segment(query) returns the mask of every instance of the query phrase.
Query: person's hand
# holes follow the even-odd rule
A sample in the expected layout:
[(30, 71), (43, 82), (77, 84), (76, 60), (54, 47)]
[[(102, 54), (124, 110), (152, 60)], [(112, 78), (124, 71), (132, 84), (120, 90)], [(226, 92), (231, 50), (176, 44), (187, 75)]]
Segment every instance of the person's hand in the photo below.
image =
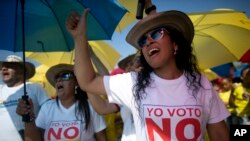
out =
[(29, 98), (28, 100), (29, 104), (25, 103), (27, 102), (22, 99), (20, 99), (19, 98), (17, 107), (16, 109), (16, 113), (21, 116), (24, 115), (25, 115), (29, 113), (31, 117), (34, 117), (33, 107), (33, 103), (31, 99)]
[[(148, 15), (155, 14), (156, 13), (156, 9), (155, 4), (154, 6), (151, 0), (145, 0), (145, 5), (144, 10), (145, 8), (145, 13)], [(148, 9), (149, 11), (147, 11)], [(152, 9), (153, 8), (155, 9)], [(151, 10), (149, 10), (149, 9), (150, 9)]]
[(85, 37), (87, 30), (86, 32), (87, 28), (87, 15), (90, 9), (89, 8), (85, 9), (81, 17), (76, 11), (72, 11), (70, 15), (68, 17), (66, 21), (66, 27), (67, 29), (73, 37), (73, 38), (77, 39), (75, 38), (79, 38), (81, 39), (84, 35)]
[(250, 94), (246, 92), (244, 93), (243, 94), (243, 99), (248, 101), (250, 98)]

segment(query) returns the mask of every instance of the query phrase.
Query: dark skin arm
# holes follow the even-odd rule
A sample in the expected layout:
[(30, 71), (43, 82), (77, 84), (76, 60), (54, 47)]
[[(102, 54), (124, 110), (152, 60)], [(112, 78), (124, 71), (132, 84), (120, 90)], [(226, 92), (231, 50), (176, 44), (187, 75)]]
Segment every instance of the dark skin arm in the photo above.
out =
[(105, 130), (102, 130), (102, 131), (95, 133), (95, 135), (96, 141), (107, 141), (106, 134)]
[[(98, 95), (88, 94), (89, 99), (93, 107), (98, 114), (102, 115), (106, 115), (111, 113), (118, 112), (119, 110), (118, 106), (115, 106), (117, 105), (113, 103), (109, 103), (108, 100), (107, 100), (103, 98)], [(101, 61), (95, 54), (90, 46), (89, 45), (89, 50), (91, 58), (91, 59), (97, 70), (99, 74), (104, 75), (109, 75), (109, 72)]]
[[(30, 121), (32, 122), (25, 122), (25, 130), (24, 135), (25, 141), (43, 141), (44, 130), (40, 128), (36, 127), (35, 122), (35, 120)], [(21, 116), (27, 114), (29, 114), (31, 118), (35, 118), (34, 116), (33, 107), (33, 103), (31, 99), (28, 100), (29, 104), (28, 106), (25, 101), (21, 99), (20, 99), (17, 106), (16, 113), (20, 115)]]
[(108, 100), (106, 100), (97, 95), (89, 94), (88, 95), (89, 99), (94, 109), (98, 114), (102, 115), (106, 115), (112, 113), (118, 112), (119, 110), (118, 106), (117, 106), (113, 103), (109, 103)]
[(81, 17), (77, 12), (72, 12), (68, 18), (67, 19), (66, 25), (67, 29), (72, 36), (74, 41), (75, 53), (75, 61), (74, 72), (76, 76), (79, 85), (81, 89), (92, 94), (106, 94), (104, 87), (103, 80), (103, 76), (97, 75), (94, 69), (93, 65), (91, 61), (88, 44), (87, 36), (86, 31), (87, 33), (87, 24), (86, 19), (87, 21), (87, 15), (90, 9), (85, 9)]
[[(105, 95), (106, 94), (103, 82), (103, 75), (97, 75), (94, 69), (93, 65), (91, 61), (91, 56), (89, 52), (89, 48), (87, 36), (87, 21), (86, 23), (88, 13), (90, 9), (85, 9), (81, 16), (77, 12), (72, 12), (68, 18), (67, 17), (66, 26), (68, 31), (71, 35), (72, 36), (74, 41), (75, 55), (75, 65), (74, 69), (77, 80), (80, 87), (82, 89), (92, 94), (97, 94), (101, 95), (101, 94)], [(147, 0), (146, 3), (146, 8), (153, 3), (150, 2), (152, 1)], [(157, 11), (153, 10), (150, 14)]]
[(40, 128), (36, 127), (34, 120), (33, 122), (25, 123), (25, 141), (43, 141), (44, 130)]
[(217, 123), (209, 124), (207, 126), (207, 130), (209, 138), (210, 141), (229, 141), (229, 129), (226, 124), (225, 121), (221, 121)]

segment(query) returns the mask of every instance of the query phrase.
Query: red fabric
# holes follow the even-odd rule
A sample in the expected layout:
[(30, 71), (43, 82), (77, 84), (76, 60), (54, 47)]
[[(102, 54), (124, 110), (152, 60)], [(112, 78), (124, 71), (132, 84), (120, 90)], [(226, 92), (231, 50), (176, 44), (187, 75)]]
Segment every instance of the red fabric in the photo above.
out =
[(250, 49), (241, 57), (240, 61), (244, 63), (250, 63)]
[(113, 75), (125, 73), (125, 71), (124, 70), (120, 68), (117, 68), (113, 70), (110, 75)]

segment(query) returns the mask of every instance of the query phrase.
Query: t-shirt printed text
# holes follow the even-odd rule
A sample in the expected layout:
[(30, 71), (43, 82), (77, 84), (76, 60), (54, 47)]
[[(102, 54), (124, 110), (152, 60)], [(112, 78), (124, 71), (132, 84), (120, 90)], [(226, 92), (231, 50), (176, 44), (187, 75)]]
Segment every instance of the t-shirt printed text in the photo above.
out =
[(80, 140), (80, 131), (83, 131), (79, 128), (81, 128), (81, 122), (79, 121), (52, 121), (48, 130), (47, 137), (47, 138), (49, 141), (60, 140), (68, 141), (69, 140), (73, 140), (75, 141)]
[(143, 105), (144, 114), (146, 127), (147, 137), (149, 141), (169, 141), (173, 140), (184, 141), (196, 141), (200, 139), (201, 137), (201, 126), (200, 119), (202, 115), (202, 111), (200, 106), (194, 105), (177, 106), (155, 105)]

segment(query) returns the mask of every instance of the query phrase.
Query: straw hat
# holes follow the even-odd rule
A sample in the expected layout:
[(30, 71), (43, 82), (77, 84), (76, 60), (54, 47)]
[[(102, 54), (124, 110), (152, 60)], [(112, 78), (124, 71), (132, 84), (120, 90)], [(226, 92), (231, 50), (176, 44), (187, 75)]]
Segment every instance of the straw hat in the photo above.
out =
[[(10, 55), (4, 60), (6, 61), (0, 61), (0, 68), (2, 68), (4, 62), (5, 65), (6, 64), (19, 64), (23, 65), (23, 61), (21, 57), (14, 55)], [(25, 62), (26, 80), (27, 79), (28, 79), (32, 78), (35, 74), (35, 67), (32, 63), (28, 62)]]
[(118, 62), (118, 67), (124, 70), (125, 70), (129, 63), (132, 62), (134, 57), (135, 57), (135, 53), (130, 55), (129, 55)]
[(141, 20), (131, 29), (126, 37), (126, 41), (130, 44), (138, 49), (141, 49), (138, 43), (139, 39), (145, 34), (151, 30), (160, 27), (171, 27), (181, 32), (187, 41), (191, 44), (194, 36), (194, 27), (192, 22), (190, 18), (184, 13), (180, 11), (174, 10), (169, 10), (171, 11), (167, 11), (158, 13), (154, 13), (149, 15)]
[(73, 71), (74, 66), (70, 64), (57, 64), (59, 65), (55, 65), (49, 68), (46, 73), (46, 77), (50, 84), (54, 87), (56, 82), (55, 81), (55, 76), (60, 73), (66, 71), (70, 72), (74, 72), (74, 69)]

